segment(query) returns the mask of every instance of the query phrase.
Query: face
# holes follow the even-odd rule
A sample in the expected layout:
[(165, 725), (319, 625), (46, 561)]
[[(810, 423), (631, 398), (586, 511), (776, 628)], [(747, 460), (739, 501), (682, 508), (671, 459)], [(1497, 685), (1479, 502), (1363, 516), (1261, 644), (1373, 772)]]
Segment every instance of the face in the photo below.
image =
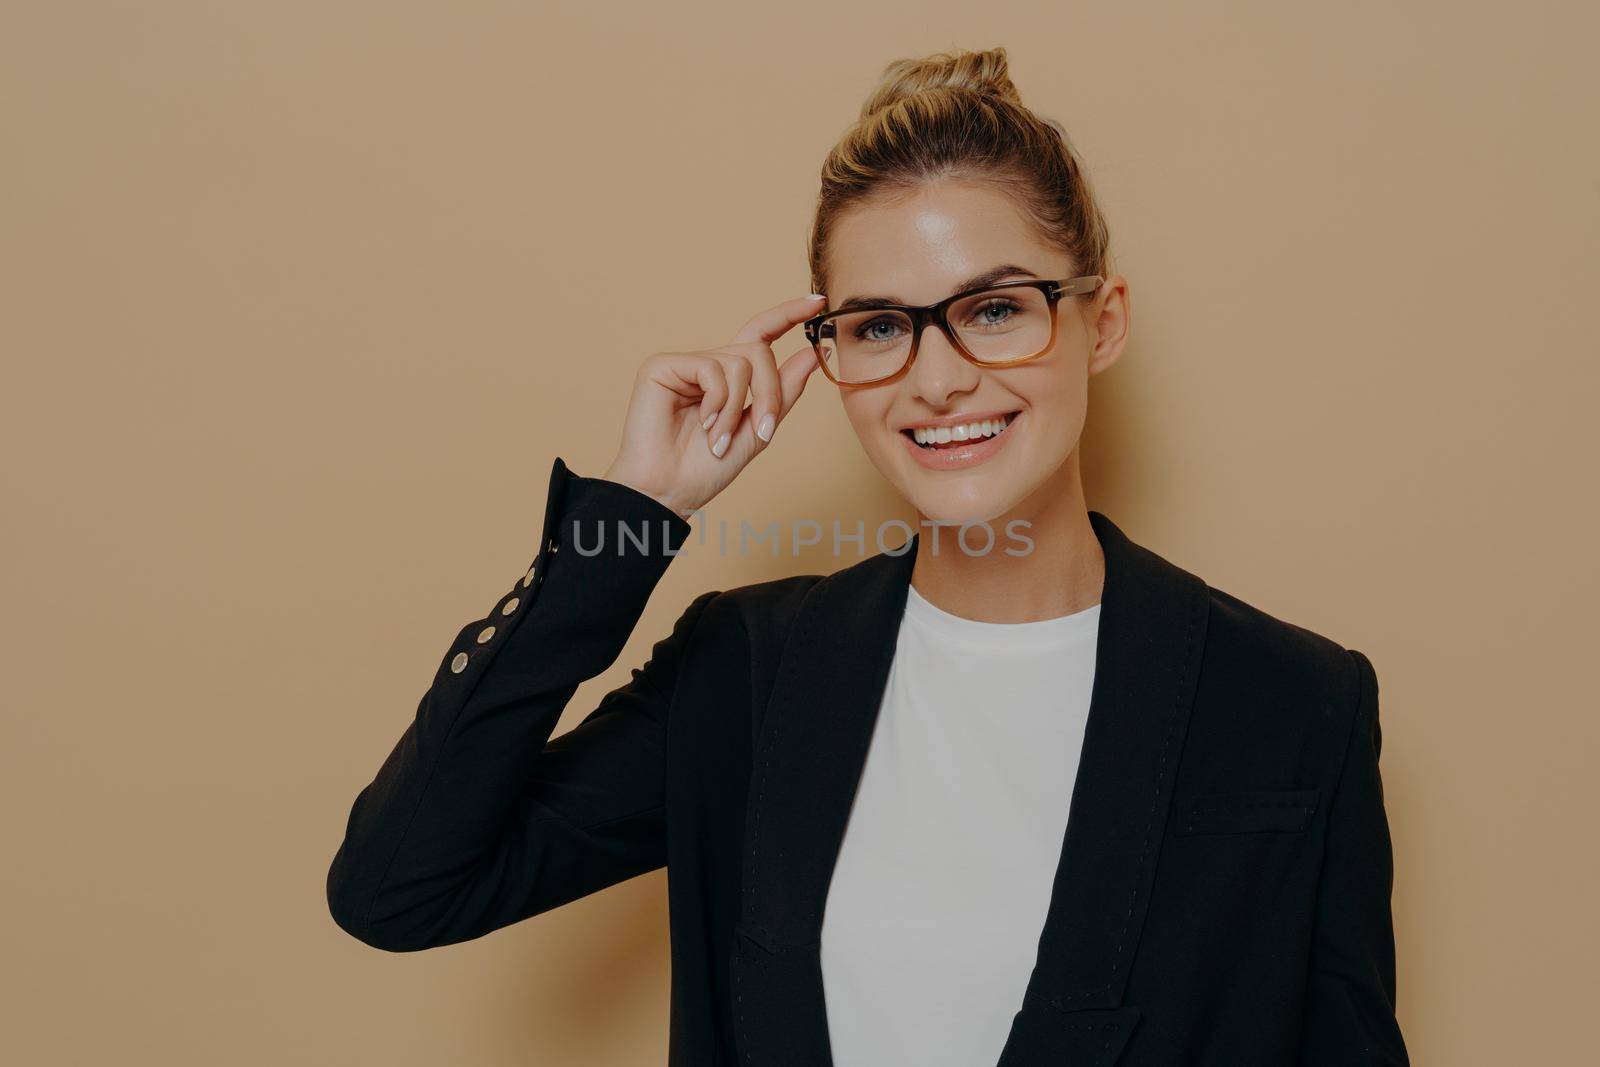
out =
[[(1087, 411), (1087, 379), (1111, 364), (1122, 351), (1127, 325), (1126, 282), (1113, 275), (1093, 295), (1061, 297), (1054, 345), (1040, 358), (1011, 367), (985, 368), (968, 361), (935, 325), (924, 328), (913, 365), (898, 381), (840, 390), (845, 412), (874, 464), (927, 521), (950, 524), (1038, 519), (1045, 510), (1083, 499), (1078, 470), (1078, 443)], [(1045, 241), (1005, 194), (986, 185), (948, 182), (924, 186), (902, 197), (859, 205), (838, 218), (832, 235), (827, 291), (830, 309), (855, 296), (877, 296), (912, 305), (929, 305), (963, 288), (968, 279), (1005, 263), (1025, 268), (1038, 279), (1065, 279), (1080, 273), (1067, 255)], [(1003, 417), (1009, 420), (997, 436), (934, 452), (913, 440), (912, 428), (970, 421)], [(1016, 273), (994, 281), (1026, 280), (1030, 274)]]

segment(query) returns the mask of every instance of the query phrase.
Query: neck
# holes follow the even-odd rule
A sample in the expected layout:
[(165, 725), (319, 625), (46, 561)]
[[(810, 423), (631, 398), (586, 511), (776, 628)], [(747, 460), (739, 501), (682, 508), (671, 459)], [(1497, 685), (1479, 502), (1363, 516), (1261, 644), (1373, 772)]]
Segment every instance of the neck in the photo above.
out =
[[(1077, 447), (1054, 475), (1028, 497), (988, 523), (995, 535), (992, 549), (979, 552), (988, 535), (976, 528), (968, 533), (971, 554), (961, 549), (958, 526), (933, 527), (919, 514), (919, 534), (911, 584), (929, 602), (957, 616), (983, 622), (1018, 623), (1054, 618), (1082, 611), (1100, 603), (1104, 577), (1104, 554), (1089, 519), (1081, 479)], [(1023, 520), (1015, 538), (1007, 533), (1007, 522)], [(1029, 549), (1026, 555), (1008, 555), (1007, 547), (1014, 552)], [(1031, 549), (1020, 538), (1032, 539)]]

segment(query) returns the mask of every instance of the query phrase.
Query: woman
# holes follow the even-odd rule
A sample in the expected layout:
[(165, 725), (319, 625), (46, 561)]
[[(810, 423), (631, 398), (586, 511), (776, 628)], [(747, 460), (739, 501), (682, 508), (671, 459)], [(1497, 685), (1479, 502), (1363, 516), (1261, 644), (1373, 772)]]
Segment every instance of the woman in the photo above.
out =
[[(1377, 682), (1368, 657), (1246, 604), (1140, 546), (1083, 499), (1078, 455), (1090, 377), (1116, 360), (1128, 335), (1127, 281), (1106, 271), (1107, 231), (1063, 133), (1022, 106), (999, 49), (896, 62), (825, 164), (810, 256), (814, 293), (757, 313), (726, 346), (649, 356), (636, 379), (619, 452), (602, 478), (580, 477), (554, 460), (539, 551), (525, 575), (450, 645), (412, 723), (353, 809), (327, 888), (340, 927), (370, 945), (401, 952), (466, 941), (665, 864), (672, 916), (671, 1064), (1405, 1064), (1395, 1013), (1390, 846), (1380, 784)], [(550, 736), (575, 687), (613, 664), (697, 511), (763, 451), (817, 368), (834, 383), (866, 453), (920, 516), (915, 537), (827, 576), (804, 575), (699, 595), (639, 669), (569, 733)], [(811, 343), (779, 364), (770, 345), (802, 323)]]

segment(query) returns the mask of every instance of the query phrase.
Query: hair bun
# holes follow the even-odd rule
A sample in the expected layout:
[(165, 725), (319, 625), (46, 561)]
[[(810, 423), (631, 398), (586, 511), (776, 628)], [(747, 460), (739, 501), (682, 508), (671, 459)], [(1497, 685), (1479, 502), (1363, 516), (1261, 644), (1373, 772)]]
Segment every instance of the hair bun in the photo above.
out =
[(865, 118), (900, 101), (926, 92), (946, 89), (996, 97), (1021, 106), (1021, 98), (1009, 76), (1007, 57), (1003, 46), (981, 51), (960, 50), (950, 53), (936, 53), (921, 58), (896, 60), (885, 68), (878, 84), (862, 108), (861, 117)]

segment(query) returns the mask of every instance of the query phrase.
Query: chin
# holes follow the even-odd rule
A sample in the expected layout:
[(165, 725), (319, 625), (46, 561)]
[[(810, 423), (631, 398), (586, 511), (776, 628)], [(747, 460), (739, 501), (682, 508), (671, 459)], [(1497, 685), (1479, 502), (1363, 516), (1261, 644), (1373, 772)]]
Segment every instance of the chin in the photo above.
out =
[(997, 538), (1005, 536), (1005, 530), (995, 521), (1011, 509), (1012, 504), (999, 502), (965, 502), (954, 503), (946, 501), (918, 503), (914, 501), (914, 506), (930, 522), (953, 527), (958, 527), (964, 524), (990, 523), (995, 526), (994, 531)]
[[(910, 474), (912, 485), (902, 486), (902, 494), (926, 521), (951, 526), (958, 526), (964, 523), (993, 522), (1013, 509), (1027, 494), (1020, 492), (1006, 492), (1003, 488), (992, 484), (973, 487), (973, 491), (964, 492), (958, 487), (939, 488), (927, 483), (929, 475), (921, 471), (915, 471)], [(994, 532), (997, 538), (1003, 538), (1006, 532), (997, 525)]]

